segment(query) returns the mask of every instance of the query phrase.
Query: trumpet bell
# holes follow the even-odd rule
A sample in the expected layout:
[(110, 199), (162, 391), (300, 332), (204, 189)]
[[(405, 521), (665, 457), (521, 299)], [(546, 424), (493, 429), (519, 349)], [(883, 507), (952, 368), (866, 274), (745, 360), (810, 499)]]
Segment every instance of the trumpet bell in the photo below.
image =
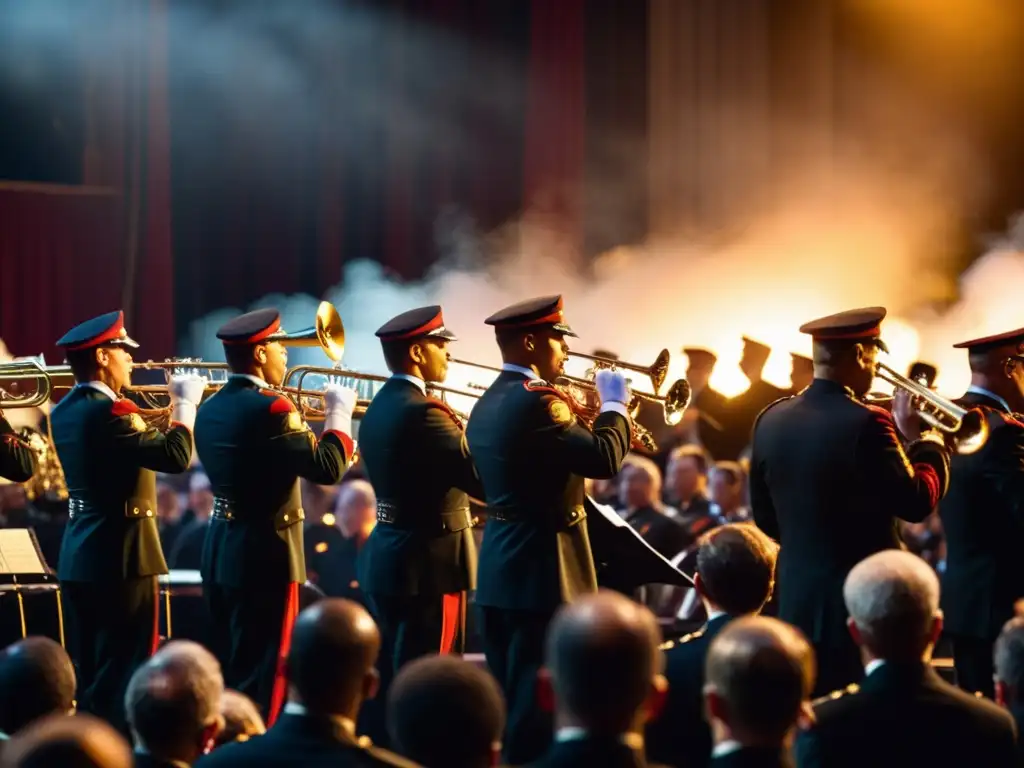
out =
[(330, 302), (322, 301), (319, 306), (316, 314), (314, 326), (287, 334), (277, 340), (288, 346), (307, 347), (320, 347), (332, 361), (337, 362), (343, 358), (345, 343), (345, 333), (343, 323), (339, 313)]
[[(663, 349), (658, 355), (655, 361), (650, 367), (649, 374), (653, 387), (654, 393), (659, 393), (667, 375), (670, 363), (670, 354), (667, 349)], [(687, 403), (689, 399), (689, 395), (687, 395)]]
[(690, 402), (692, 390), (687, 380), (681, 379), (672, 384), (665, 396), (664, 405), (665, 420), (668, 425), (675, 426), (682, 421), (685, 411)]
[(984, 446), (989, 436), (989, 425), (984, 413), (978, 409), (970, 409), (962, 416), (959, 429), (953, 434), (953, 439), (957, 453), (962, 455), (966, 455), (974, 453)]

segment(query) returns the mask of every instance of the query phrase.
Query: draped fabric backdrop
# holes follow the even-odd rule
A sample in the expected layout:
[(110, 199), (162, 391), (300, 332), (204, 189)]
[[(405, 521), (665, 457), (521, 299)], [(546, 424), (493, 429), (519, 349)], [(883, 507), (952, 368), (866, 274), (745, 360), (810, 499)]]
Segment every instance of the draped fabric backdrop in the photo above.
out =
[[(450, 234), (464, 224), (483, 235), (520, 217), (530, 205), (541, 204), (568, 241), (585, 254), (642, 237), (646, 224), (646, 4), (628, 0), (380, 0), (370, 2), (324, 0), (334, 13), (307, 41), (245, 26), (247, 13), (275, 12), (277, 5), (239, 0), (117, 0), (86, 24), (72, 24), (81, 98), (81, 187), (0, 190), (0, 334), (14, 353), (60, 357), (52, 342), (81, 319), (122, 306), (143, 359), (170, 356), (190, 321), (220, 307), (245, 307), (266, 294), (300, 292), (320, 295), (341, 280), (345, 263), (370, 257), (398, 279), (417, 279), (457, 247)], [(69, 0), (68, 14), (85, 12)]]
[[(0, 187), (0, 335), (13, 355), (45, 354), (49, 363), (62, 361), (54, 342), (74, 324), (95, 315), (123, 306), (132, 335), (143, 345), (142, 356), (171, 355), (174, 343), (173, 292), (174, 288), (169, 196), (168, 118), (166, 96), (166, 0), (118, 0), (107, 5), (106, 15), (76, 26), (81, 32), (75, 48), (84, 96), (82, 171), (83, 186), (43, 186), (8, 184)], [(68, 6), (68, 13), (83, 12), (78, 6)]]
[(737, 224), (729, 216), (753, 196), (770, 194), (773, 174), (785, 174), (788, 164), (801, 152), (812, 151), (818, 159), (829, 153), (833, 120), (832, 3), (826, 1), (780, 0), (771, 4), (733, 0), (650, 0), (649, 28), (650, 231), (660, 233), (692, 228), (711, 231)]

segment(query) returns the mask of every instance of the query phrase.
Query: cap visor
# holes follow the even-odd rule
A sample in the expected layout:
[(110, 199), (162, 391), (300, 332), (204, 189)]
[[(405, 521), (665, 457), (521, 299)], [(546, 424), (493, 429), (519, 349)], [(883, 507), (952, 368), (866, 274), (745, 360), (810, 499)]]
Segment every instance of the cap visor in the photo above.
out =
[(128, 336), (122, 338), (117, 340), (116, 345), (119, 346), (123, 346), (131, 348), (139, 348), (140, 345), (135, 340)]
[(889, 350), (887, 346), (883, 340), (879, 338), (873, 340), (875, 345), (884, 352), (888, 354)]
[(451, 341), (458, 341), (457, 336), (452, 332), (447, 329), (442, 327), (425, 335), (430, 338), (436, 338)]
[(553, 330), (567, 336), (571, 337), (578, 338), (577, 334), (573, 331), (569, 325), (562, 323), (557, 323), (552, 326)]

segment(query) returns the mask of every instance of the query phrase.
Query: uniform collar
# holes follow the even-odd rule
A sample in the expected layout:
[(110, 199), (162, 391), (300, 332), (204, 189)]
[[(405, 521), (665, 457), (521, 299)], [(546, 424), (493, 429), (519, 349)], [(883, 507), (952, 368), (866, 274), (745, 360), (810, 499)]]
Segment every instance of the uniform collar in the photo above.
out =
[[(354, 741), (356, 738), (356, 724), (352, 719), (338, 715), (326, 715), (321, 717), (330, 721), (335, 724), (348, 736)], [(307, 709), (301, 704), (294, 702), (287, 702), (282, 713), (303, 717), (311, 716)]]
[(116, 402), (119, 398), (108, 385), (100, 381), (95, 380), (75, 385), (78, 387), (84, 387), (93, 389), (101, 393)]
[(715, 745), (712, 751), (712, 757), (719, 757), (727, 755), (742, 749), (742, 744), (738, 741), (729, 739), (721, 742)]
[[(557, 743), (577, 742), (598, 738), (607, 744), (607, 736), (596, 737), (583, 727), (564, 727), (558, 729), (553, 740)], [(622, 744), (634, 750), (644, 750), (644, 740), (641, 734), (631, 732), (616, 735), (612, 740)]]
[(972, 384), (967, 388), (967, 393), (979, 395), (987, 398), (1002, 406), (1006, 413), (1014, 412), (1005, 399), (987, 389), (977, 385)]
[(884, 659), (874, 659), (867, 664), (864, 669), (866, 677), (871, 675), (874, 671), (881, 667), (886, 663)]
[(270, 387), (266, 381), (252, 374), (232, 373), (230, 378), (237, 379), (244, 379), (263, 389), (269, 389)]
[(532, 369), (508, 363), (504, 363), (502, 366), (502, 370), (508, 372), (520, 373), (532, 381), (542, 381)]
[(422, 394), (426, 395), (426, 385), (425, 381), (417, 377), (406, 374), (398, 373), (391, 376), (392, 380), (399, 380), (406, 381), (413, 384), (416, 388), (420, 390)]

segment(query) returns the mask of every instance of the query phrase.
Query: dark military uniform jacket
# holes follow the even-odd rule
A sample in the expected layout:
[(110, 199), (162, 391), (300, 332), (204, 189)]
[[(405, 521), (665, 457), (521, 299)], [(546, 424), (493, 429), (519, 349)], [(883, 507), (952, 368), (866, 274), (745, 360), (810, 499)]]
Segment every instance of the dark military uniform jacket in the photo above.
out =
[(585, 735), (580, 738), (554, 742), (545, 754), (538, 760), (529, 764), (531, 768), (587, 768), (591, 766), (600, 766), (610, 768), (663, 768), (647, 761), (642, 744), (631, 745), (621, 738), (602, 735)]
[(458, 592), (475, 586), (476, 552), (468, 494), (481, 499), (484, 493), (464, 446), (462, 423), (446, 404), (427, 396), (414, 382), (392, 376), (374, 397), (359, 427), (359, 452), (377, 499), (377, 523), (361, 551), (359, 561), (360, 582), (364, 592), (393, 595), (438, 595)]
[(468, 445), (485, 490), (488, 518), (481, 547), (476, 603), (483, 606), (545, 613), (553, 610), (561, 603), (598, 588), (583, 504), (585, 478), (610, 478), (617, 473), (630, 444), (630, 424), (626, 417), (610, 410), (596, 417), (593, 432), (578, 423), (564, 394), (544, 382), (529, 379), (517, 371), (503, 371), (475, 405), (466, 432)]
[(832, 644), (849, 642), (845, 626), (847, 614), (842, 595), (843, 582), (852, 567), (866, 557), (884, 549), (901, 547), (896, 520), (921, 521), (932, 512), (947, 490), (949, 461), (946, 447), (929, 440), (918, 441), (903, 449), (890, 413), (857, 401), (851, 391), (832, 381), (817, 379), (801, 394), (778, 401), (763, 412), (755, 426), (750, 479), (751, 505), (755, 524), (781, 544), (778, 564), (779, 618), (799, 627), (813, 642)]
[(944, 627), (949, 634), (992, 640), (997, 637), (1004, 622), (1013, 616), (1014, 601), (1024, 595), (1024, 570), (1021, 560), (1024, 549), (1024, 425), (1006, 410), (1005, 406), (983, 394), (969, 392), (959, 403), (966, 408), (981, 407), (985, 412), (990, 432), (986, 444), (977, 453), (953, 456), (949, 493), (941, 503), (940, 510), (947, 547), (946, 570), (942, 578), (941, 604), (945, 616)]
[(646, 753), (651, 760), (680, 768), (701, 768), (709, 763), (712, 747), (712, 738), (710, 728), (704, 718), (703, 702), (704, 668), (706, 654), (711, 642), (733, 617), (719, 613), (701, 629), (662, 646), (665, 653), (665, 676), (669, 684), (668, 695), (664, 708), (657, 719), (646, 726)]
[(416, 768), (416, 764), (386, 750), (374, 747), (365, 739), (353, 737), (342, 725), (329, 717), (289, 714), (286, 710), (280, 719), (263, 735), (221, 746), (195, 763), (196, 768), (278, 768), (282, 766), (301, 766), (305, 768), (369, 768), (377, 766), (394, 766), (398, 768)]
[(99, 582), (163, 574), (168, 572), (159, 537), (156, 515), (156, 473), (182, 473), (189, 465), (192, 453), (192, 435), (186, 427), (174, 424), (165, 434), (145, 423), (137, 406), (128, 399), (112, 399), (113, 393), (101, 384), (77, 385), (55, 406), (51, 414), (51, 428), (56, 449), (63, 468), (69, 495), (69, 515), (59, 555), (58, 576), (62, 581)]
[(36, 456), (25, 440), (21, 438), (6, 419), (0, 416), (0, 477), (16, 483), (27, 482), (33, 476), (36, 466)]
[(932, 768), (975, 766), (995, 768), (1016, 766), (1015, 726), (1011, 715), (987, 699), (974, 697), (947, 683), (927, 664), (886, 662), (866, 676), (859, 687), (853, 685), (814, 702), (816, 724), (797, 738), (796, 752), (799, 768), (843, 768), (925, 766)]
[(204, 582), (237, 588), (306, 581), (306, 572), (303, 547), (303, 521), (299, 477), (317, 484), (336, 484), (341, 478), (352, 452), (352, 439), (338, 432), (324, 432), (319, 442), (288, 398), (264, 386), (254, 377), (236, 375), (198, 408), (195, 431), (196, 447), (216, 499), (205, 541), (201, 569)]

